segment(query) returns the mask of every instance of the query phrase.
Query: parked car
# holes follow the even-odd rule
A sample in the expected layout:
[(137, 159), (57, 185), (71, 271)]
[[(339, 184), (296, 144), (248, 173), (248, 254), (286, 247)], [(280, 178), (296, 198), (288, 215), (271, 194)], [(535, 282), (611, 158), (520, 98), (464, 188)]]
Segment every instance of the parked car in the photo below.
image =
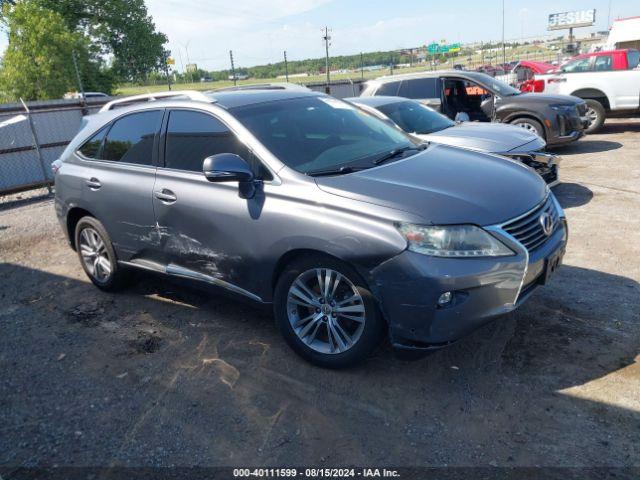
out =
[(633, 49), (603, 51), (580, 55), (563, 64), (554, 72), (542, 75), (536, 75), (533, 80), (533, 90), (553, 94), (568, 94), (584, 99), (587, 104), (587, 116), (589, 121), (586, 132), (593, 133), (600, 129), (608, 117), (628, 117), (637, 116), (640, 112), (640, 51)]
[(92, 116), (54, 164), (57, 216), (89, 279), (99, 288), (112, 291), (128, 278), (126, 269), (137, 268), (216, 287), (273, 308), (276, 322), (288, 344), (302, 357), (324, 367), (343, 367), (365, 358), (387, 331), (395, 347), (408, 352), (426, 352), (449, 344), (493, 318), (521, 305), (536, 287), (547, 282), (562, 260), (568, 236), (564, 212), (541, 178), (523, 165), (494, 156), (438, 144), (424, 145), (378, 119), (345, 102), (319, 93), (287, 90), (221, 92), (208, 95), (198, 92), (164, 100), (156, 93), (153, 100), (127, 105)]
[(532, 168), (551, 186), (555, 186), (559, 181), (558, 171), (560, 160), (558, 156), (543, 151), (546, 145), (545, 141), (536, 134), (513, 125), (472, 122), (456, 122), (417, 101), (398, 97), (373, 96), (375, 97), (357, 97), (344, 99), (388, 122), (422, 141), (430, 141), (465, 148), (482, 152), (498, 154), (521, 162)]
[(587, 107), (584, 101), (576, 97), (557, 95), (525, 94), (501, 81), (479, 72), (454, 71), (443, 71), (439, 72), (427, 72), (383, 77), (367, 82), (361, 96), (399, 96), (414, 99), (441, 111), (451, 119), (455, 119), (458, 114), (463, 113), (474, 121), (508, 123), (519, 126), (536, 133), (546, 140), (548, 146), (556, 146), (570, 143), (582, 137), (584, 127), (587, 123), (586, 113)]

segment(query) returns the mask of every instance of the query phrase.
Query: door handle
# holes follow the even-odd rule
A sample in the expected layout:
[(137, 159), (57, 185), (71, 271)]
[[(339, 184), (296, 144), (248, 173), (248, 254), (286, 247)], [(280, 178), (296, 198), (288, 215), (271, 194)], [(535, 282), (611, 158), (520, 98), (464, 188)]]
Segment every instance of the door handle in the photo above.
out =
[(155, 191), (155, 197), (163, 202), (167, 204), (176, 203), (177, 199), (176, 195), (170, 190), (166, 189), (162, 189), (161, 191)]
[(100, 188), (101, 187), (101, 183), (100, 182), (97, 178), (93, 177), (86, 181), (86, 185), (90, 188), (94, 190), (96, 190)]

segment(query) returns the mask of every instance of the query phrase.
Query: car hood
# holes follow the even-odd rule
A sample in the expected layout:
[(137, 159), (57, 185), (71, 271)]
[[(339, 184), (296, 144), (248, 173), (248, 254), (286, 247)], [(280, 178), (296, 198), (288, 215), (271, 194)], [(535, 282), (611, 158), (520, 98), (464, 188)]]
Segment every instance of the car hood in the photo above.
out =
[(585, 101), (575, 96), (543, 93), (521, 93), (521, 94), (502, 98), (502, 101), (515, 102), (522, 104), (573, 104), (577, 105)]
[(404, 211), (423, 218), (425, 224), (466, 224), (489, 225), (501, 223), (528, 211), (543, 200), (547, 192), (546, 184), (536, 173), (519, 163), (500, 157), (432, 143), (425, 151), (407, 158), (351, 174), (315, 178), (318, 187), (330, 194)]
[(494, 123), (464, 122), (437, 132), (425, 135), (415, 135), (422, 139), (448, 145), (462, 147), (479, 151), (493, 153), (502, 153), (514, 150), (521, 150), (520, 147), (527, 146), (526, 151), (535, 151), (543, 149), (546, 144), (542, 138), (535, 134), (517, 126)]

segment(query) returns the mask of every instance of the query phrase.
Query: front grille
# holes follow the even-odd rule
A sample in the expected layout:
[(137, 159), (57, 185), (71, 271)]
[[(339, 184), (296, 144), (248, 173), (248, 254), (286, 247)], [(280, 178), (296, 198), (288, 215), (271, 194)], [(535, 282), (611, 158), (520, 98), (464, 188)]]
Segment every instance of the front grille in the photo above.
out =
[[(523, 245), (530, 252), (541, 246), (555, 231), (559, 223), (559, 215), (550, 194), (546, 200), (525, 215), (510, 222), (503, 224), (502, 229), (511, 235)], [(545, 234), (541, 221), (541, 217), (546, 213), (551, 216), (552, 224), (551, 233)]]

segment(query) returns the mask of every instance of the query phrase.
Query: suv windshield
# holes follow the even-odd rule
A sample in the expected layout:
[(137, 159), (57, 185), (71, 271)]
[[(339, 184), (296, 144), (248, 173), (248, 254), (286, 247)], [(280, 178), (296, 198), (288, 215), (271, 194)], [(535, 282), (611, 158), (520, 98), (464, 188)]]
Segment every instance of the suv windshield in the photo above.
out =
[(252, 132), (260, 142), (289, 167), (305, 174), (344, 168), (344, 173), (361, 168), (368, 168), (374, 166), (373, 162), (382, 156), (408, 147), (412, 148), (416, 146), (408, 136), (378, 119), (340, 100), (324, 96), (304, 97), (232, 108), (231, 113)]
[(455, 125), (453, 121), (418, 102), (412, 101), (401, 101), (379, 106), (377, 109), (383, 113), (402, 129), (406, 132), (420, 134), (428, 134), (443, 130)]

